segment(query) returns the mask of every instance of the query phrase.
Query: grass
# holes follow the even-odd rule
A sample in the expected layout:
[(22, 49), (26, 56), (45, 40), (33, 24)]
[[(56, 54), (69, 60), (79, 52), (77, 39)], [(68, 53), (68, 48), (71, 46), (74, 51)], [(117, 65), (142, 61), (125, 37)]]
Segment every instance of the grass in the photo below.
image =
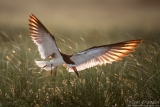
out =
[[(80, 79), (73, 73), (69, 73), (65, 68), (61, 67), (58, 68), (58, 72), (56, 77), (45, 71), (36, 66), (34, 62), (35, 59), (40, 59), (40, 56), (38, 54), (37, 48), (31, 41), (28, 34), (24, 33), (18, 33), (6, 32), (2, 31), (0, 34), (1, 35), (0, 42), (0, 84), (0, 106), (5, 107), (71, 107), (110, 107), (112, 106), (123, 107), (134, 104), (139, 101), (141, 103), (144, 101), (157, 101), (159, 106), (160, 92), (160, 50), (160, 44), (158, 43), (157, 37), (153, 37), (152, 40), (157, 40), (156, 43), (145, 39), (142, 45), (136, 49), (136, 51), (125, 58), (121, 61), (110, 64), (103, 65), (94, 67), (80, 72)], [(79, 36), (79, 40), (73, 39), (69, 39), (69, 37), (64, 37), (64, 35), (60, 35), (56, 34), (57, 43), (63, 52), (70, 53), (74, 53), (82, 50), (88, 47), (95, 45), (99, 45), (105, 43), (106, 40), (102, 39), (107, 37), (105, 36), (105, 32), (91, 31), (87, 37), (83, 36)], [(91, 38), (97, 38), (96, 40)], [(90, 42), (89, 39), (93, 39)], [(147, 36), (146, 38), (151, 38)]]

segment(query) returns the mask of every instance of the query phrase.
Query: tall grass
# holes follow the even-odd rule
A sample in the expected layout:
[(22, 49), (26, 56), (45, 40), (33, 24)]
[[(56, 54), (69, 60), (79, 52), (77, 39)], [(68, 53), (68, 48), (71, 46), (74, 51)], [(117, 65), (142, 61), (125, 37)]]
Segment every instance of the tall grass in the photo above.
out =
[[(113, 106), (122, 107), (128, 106), (132, 101), (159, 101), (160, 97), (160, 47), (158, 43), (154, 43), (150, 41), (144, 40), (143, 44), (133, 53), (128, 56), (121, 61), (110, 64), (103, 65), (94, 67), (80, 72), (80, 79), (73, 73), (69, 73), (65, 68), (61, 67), (58, 68), (58, 73), (56, 77), (48, 72), (48, 73), (35, 65), (34, 60), (38, 58), (40, 59), (36, 46), (33, 44), (27, 34), (16, 34), (12, 37), (11, 34), (6, 34), (6, 32), (1, 32), (0, 63), (0, 106), (9, 107), (70, 107), (109, 107)], [(82, 50), (87, 47), (87, 43), (85, 39), (80, 36), (79, 43), (81, 46), (66, 37), (59, 35), (55, 38), (57, 38), (57, 42), (60, 47), (63, 51), (72, 50), (69, 52), (73, 53)], [(88, 45), (95, 45), (90, 41)]]

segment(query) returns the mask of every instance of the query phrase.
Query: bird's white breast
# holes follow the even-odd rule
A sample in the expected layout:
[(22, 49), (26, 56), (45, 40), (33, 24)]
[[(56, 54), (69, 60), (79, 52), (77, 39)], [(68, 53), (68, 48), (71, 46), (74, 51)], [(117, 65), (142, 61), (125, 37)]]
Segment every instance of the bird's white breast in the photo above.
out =
[(52, 58), (54, 59), (50, 60), (50, 63), (54, 65), (52, 66), (59, 66), (63, 64), (66, 64), (62, 57), (58, 57), (56, 58)]

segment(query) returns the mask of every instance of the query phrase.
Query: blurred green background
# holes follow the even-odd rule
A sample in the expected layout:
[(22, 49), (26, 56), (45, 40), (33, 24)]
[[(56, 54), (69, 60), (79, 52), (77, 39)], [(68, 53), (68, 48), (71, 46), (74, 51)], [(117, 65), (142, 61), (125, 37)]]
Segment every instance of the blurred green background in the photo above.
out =
[[(42, 22), (51, 32), (61, 34), (65, 33), (71, 36), (79, 36), (83, 32), (95, 30), (99, 30), (108, 33), (108, 36), (114, 32), (114, 36), (120, 36), (122, 37), (127, 35), (138, 36), (136, 37), (143, 36), (150, 36), (154, 34), (156, 37), (155, 31), (159, 34), (160, 28), (160, 4), (159, 0), (102, 0), (79, 0), (81, 1), (75, 0), (54, 0), (40, 1), (36, 0), (32, 1), (28, 1), (22, 0), (23, 1), (16, 0), (12, 1), (8, 0), (0, 0), (0, 30), (8, 29), (21, 31), (21, 29), (28, 31), (28, 16), (32, 13), (38, 17)], [(137, 32), (134, 34), (135, 30)]]

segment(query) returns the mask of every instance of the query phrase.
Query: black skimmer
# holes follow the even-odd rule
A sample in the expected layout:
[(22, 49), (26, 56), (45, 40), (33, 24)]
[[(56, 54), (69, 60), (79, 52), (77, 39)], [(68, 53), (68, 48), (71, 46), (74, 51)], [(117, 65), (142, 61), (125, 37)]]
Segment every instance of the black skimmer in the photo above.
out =
[[(79, 78), (79, 74), (78, 71), (84, 70), (84, 69), (92, 67), (101, 64), (111, 63), (115, 61), (122, 60), (122, 57), (127, 56), (131, 51), (132, 53), (137, 46), (142, 42), (142, 39), (126, 41), (112, 44), (99, 46), (95, 46), (78, 53), (77, 54), (69, 55), (62, 53), (57, 46), (56, 41), (54, 37), (39, 20), (32, 14), (31, 14), (29, 19), (29, 23), (30, 35), (33, 41), (38, 47), (38, 49), (42, 59), (45, 59), (49, 57), (52, 58), (50, 61), (36, 61), (36, 64), (49, 72), (50, 69), (52, 74), (52, 70), (55, 66), (57, 70), (57, 67), (64, 64), (66, 65), (69, 72), (75, 72)], [(55, 73), (56, 75), (56, 70)]]

